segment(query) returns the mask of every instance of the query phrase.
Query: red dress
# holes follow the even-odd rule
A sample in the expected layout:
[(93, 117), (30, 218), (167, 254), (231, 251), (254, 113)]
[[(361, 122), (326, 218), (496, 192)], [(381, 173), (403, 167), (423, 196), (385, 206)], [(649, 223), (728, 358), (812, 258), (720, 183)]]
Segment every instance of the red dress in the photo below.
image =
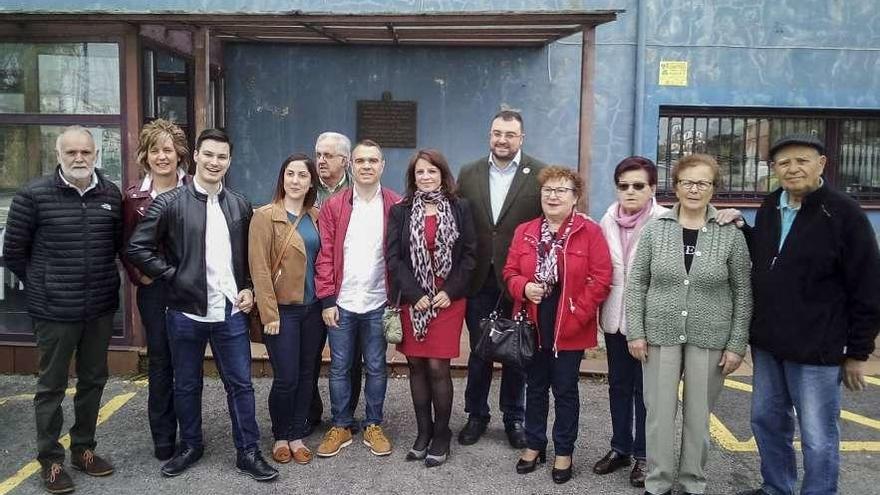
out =
[[(403, 342), (397, 345), (397, 350), (407, 356), (412, 357), (451, 359), (459, 356), (461, 335), (465, 314), (466, 300), (462, 298), (451, 302), (450, 306), (440, 311), (434, 319), (429, 322), (427, 333), (424, 341), (417, 341), (413, 334), (413, 328), (408, 305), (402, 307), (401, 318), (403, 329)], [(425, 216), (425, 232), (427, 248), (433, 255), (437, 226), (437, 215)], [(442, 287), (443, 279), (436, 277), (435, 282), (436, 287)]]

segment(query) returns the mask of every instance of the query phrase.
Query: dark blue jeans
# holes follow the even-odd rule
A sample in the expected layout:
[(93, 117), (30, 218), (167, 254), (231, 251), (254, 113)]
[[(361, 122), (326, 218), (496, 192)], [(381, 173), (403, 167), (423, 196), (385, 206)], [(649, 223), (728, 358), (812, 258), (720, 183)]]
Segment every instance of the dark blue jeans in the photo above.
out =
[[(478, 418), (488, 422), (491, 416), (488, 400), (493, 374), (493, 363), (483, 360), (474, 352), (481, 336), (479, 321), (490, 314), (495, 307), (501, 292), (495, 280), (494, 271), (489, 274), (485, 284), (476, 295), (467, 299), (466, 318), (471, 353), (468, 362), (468, 371), (465, 395), (465, 411), (471, 417)], [(521, 369), (505, 365), (502, 369), (499, 403), (505, 425), (523, 421), (525, 416), (525, 372)], [(500, 312), (501, 316), (510, 317), (511, 306), (507, 298), (502, 298)]]
[(175, 376), (174, 385), (175, 407), (179, 421), (181, 441), (192, 448), (203, 448), (201, 405), (202, 407), (203, 365), (206, 344), (210, 342), (214, 359), (226, 392), (228, 409), (230, 416), (235, 447), (240, 450), (247, 450), (257, 447), (260, 435), (255, 416), (255, 402), (251, 376), (251, 359), (248, 318), (242, 311), (230, 316), (228, 304), (226, 320), (221, 322), (198, 322), (188, 318), (178, 311), (168, 309), (166, 314)]
[(268, 352), (274, 375), (268, 401), (273, 433), (276, 441), (303, 439), (307, 426), (308, 413), (312, 397), (312, 378), (315, 366), (315, 360), (320, 343), (324, 325), (321, 315), (321, 306), (319, 302), (307, 305), (279, 305), (280, 323), (279, 334), (262, 336)]
[(366, 313), (354, 313), (339, 307), (339, 319), (337, 328), (328, 328), (328, 338), (331, 352), (330, 375), (330, 389), (332, 424), (339, 427), (351, 427), (354, 423), (351, 408), (351, 370), (355, 352), (355, 342), (359, 341), (363, 352), (363, 359), (366, 376), (364, 388), (365, 404), (365, 424), (381, 424), (383, 419), (383, 409), (387, 382), (386, 359), (387, 343), (384, 336), (382, 317), (385, 310), (383, 306)]
[(165, 295), (168, 287), (163, 281), (157, 280), (150, 285), (138, 287), (136, 296), (138, 309), (145, 332), (148, 356), (148, 419), (155, 448), (172, 447), (176, 444), (177, 430), (177, 418), (174, 407), (173, 370), (170, 346), (165, 317), (166, 305)]
[[(316, 352), (314, 363), (314, 372), (312, 378), (312, 399), (308, 419), (311, 424), (320, 424), (324, 409), (324, 405), (318, 387), (318, 382), (320, 375), (324, 347), (327, 341), (327, 336), (326, 327), (322, 327), (320, 339), (320, 343)], [(351, 372), (350, 410), (353, 418), (359, 402), (362, 380), (362, 354), (360, 342), (356, 340)]]
[(800, 493), (804, 495), (832, 495), (838, 493), (838, 481), (840, 464), (839, 445), (839, 424), (842, 374), (840, 366), (826, 366), (801, 364), (783, 360), (761, 349), (752, 348), (753, 366), (753, 387), (751, 417), (751, 425), (760, 454), (763, 483), (762, 489), (770, 495), (794, 495), (797, 481), (797, 462), (793, 443), (796, 421), (799, 427), (802, 444), (804, 475)]
[(555, 411), (555, 418), (553, 426), (553, 437), (554, 451), (557, 456), (571, 456), (578, 433), (579, 411), (579, 400), (578, 387), (580, 362), (583, 356), (583, 351), (558, 351), (558, 356), (554, 356), (553, 350), (539, 350), (526, 370), (527, 383), (525, 421), (526, 440), (528, 448), (535, 450), (544, 450), (548, 442), (546, 433), (549, 408), (549, 391), (553, 392)]
[(633, 456), (638, 459), (646, 460), (645, 431), (646, 411), (643, 398), (642, 373), (641, 363), (629, 354), (626, 335), (619, 332), (614, 334), (604, 333), (607, 351), (610, 409), (612, 424), (611, 448), (620, 454)]

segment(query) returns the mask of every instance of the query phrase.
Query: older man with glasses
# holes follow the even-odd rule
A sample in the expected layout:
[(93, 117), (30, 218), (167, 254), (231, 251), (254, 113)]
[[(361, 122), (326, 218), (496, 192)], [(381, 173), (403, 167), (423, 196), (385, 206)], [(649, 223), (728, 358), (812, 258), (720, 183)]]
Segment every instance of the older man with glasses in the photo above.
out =
[[(328, 198), (337, 192), (349, 188), (352, 184), (350, 164), (351, 142), (347, 136), (336, 132), (324, 132), (318, 136), (315, 146), (315, 160), (318, 170), (319, 180), (316, 185), (317, 195), (315, 206), (320, 208)], [(313, 378), (313, 393), (308, 422), (307, 435), (311, 434), (322, 422), (324, 405), (318, 389), (318, 382), (322, 361), (323, 351), (327, 340), (326, 329), (322, 328), (321, 344), (319, 348)], [(350, 410), (353, 415), (359, 401), (362, 377), (362, 355), (360, 342), (356, 340), (351, 371), (351, 381)], [(358, 429), (356, 422), (352, 428), (353, 432)]]

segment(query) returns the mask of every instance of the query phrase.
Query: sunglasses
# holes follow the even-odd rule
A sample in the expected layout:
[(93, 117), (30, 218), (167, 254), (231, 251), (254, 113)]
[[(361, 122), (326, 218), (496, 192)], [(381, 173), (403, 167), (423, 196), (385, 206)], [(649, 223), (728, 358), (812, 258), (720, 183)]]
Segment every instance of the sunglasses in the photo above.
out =
[(626, 183), (621, 182), (616, 184), (617, 190), (623, 192), (624, 192), (632, 188), (636, 191), (642, 191), (648, 185), (644, 182)]

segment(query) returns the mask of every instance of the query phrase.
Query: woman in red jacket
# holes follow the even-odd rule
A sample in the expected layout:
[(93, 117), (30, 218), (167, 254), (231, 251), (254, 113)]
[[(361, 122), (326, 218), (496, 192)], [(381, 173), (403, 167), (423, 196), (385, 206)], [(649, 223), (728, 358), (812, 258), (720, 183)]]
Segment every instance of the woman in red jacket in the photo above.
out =
[(503, 275), (514, 302), (514, 313), (524, 308), (530, 319), (537, 323), (539, 350), (526, 370), (527, 378), (526, 416), (525, 426), (527, 446), (516, 466), (517, 473), (524, 474), (534, 471), (538, 463), (545, 463), (547, 438), (546, 433), (550, 391), (552, 387), (555, 404), (555, 418), (553, 429), (555, 457), (552, 478), (555, 483), (566, 483), (572, 476), (572, 454), (578, 430), (579, 404), (578, 383), (580, 363), (584, 350), (597, 345), (597, 310), (609, 293), (612, 271), (609, 250), (599, 225), (574, 209), (583, 192), (583, 181), (573, 170), (551, 165), (540, 172), (542, 216), (518, 226), (514, 234)]

